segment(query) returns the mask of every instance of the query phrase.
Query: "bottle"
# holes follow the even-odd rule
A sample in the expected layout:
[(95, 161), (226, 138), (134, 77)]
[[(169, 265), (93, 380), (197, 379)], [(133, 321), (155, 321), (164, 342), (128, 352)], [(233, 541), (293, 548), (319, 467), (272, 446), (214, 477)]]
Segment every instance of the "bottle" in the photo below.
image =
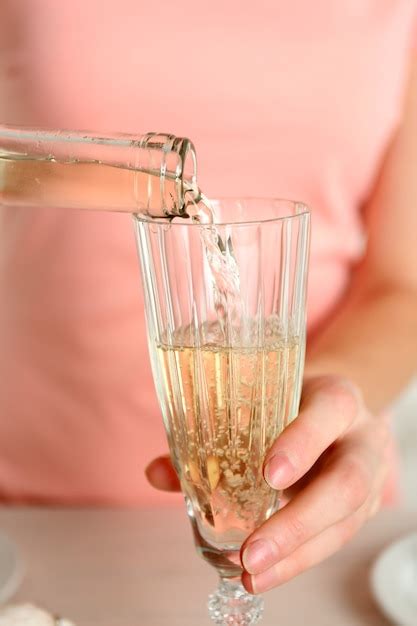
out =
[(196, 156), (194, 146), (190, 140), (167, 134), (150, 133), (140, 136), (117, 134), (105, 137), (97, 133), (23, 128), (0, 125), (0, 206), (15, 207), (49, 207), (79, 209), (121, 211), (140, 214), (155, 218), (187, 216), (187, 206), (199, 201), (199, 197), (196, 176)]

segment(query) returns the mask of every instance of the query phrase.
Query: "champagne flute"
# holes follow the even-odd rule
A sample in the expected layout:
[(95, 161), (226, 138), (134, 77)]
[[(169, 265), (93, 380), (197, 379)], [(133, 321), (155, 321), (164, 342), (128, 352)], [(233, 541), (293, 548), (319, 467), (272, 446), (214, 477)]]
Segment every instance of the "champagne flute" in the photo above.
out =
[(263, 600), (246, 592), (241, 583), (240, 548), (247, 537), (278, 508), (279, 494), (266, 484), (262, 471), (264, 458), (275, 439), (298, 413), (305, 348), (305, 310), (310, 212), (303, 203), (281, 200), (253, 198), (213, 200), (214, 215), (211, 225), (178, 218), (169, 222), (137, 215), (134, 219), (141, 263), (150, 354), (155, 384), (166, 430), (172, 460), (181, 483), (198, 553), (217, 570), (220, 580), (218, 588), (209, 598), (209, 614), (216, 624), (249, 626), (256, 623), (262, 614)]

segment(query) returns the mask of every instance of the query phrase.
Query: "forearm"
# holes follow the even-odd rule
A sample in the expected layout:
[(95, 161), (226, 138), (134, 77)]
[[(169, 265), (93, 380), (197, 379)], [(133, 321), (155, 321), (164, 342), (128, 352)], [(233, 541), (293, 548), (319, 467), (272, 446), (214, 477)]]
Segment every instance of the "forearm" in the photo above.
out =
[(417, 369), (417, 248), (415, 239), (417, 230), (417, 179), (415, 171), (417, 159), (417, 57), (412, 60), (409, 84), (404, 103), (403, 117), (382, 164), (373, 189), (364, 205), (362, 214), (367, 238), (367, 250), (361, 264), (355, 271), (350, 291), (332, 319), (310, 343), (305, 373), (335, 373), (351, 378), (362, 388), (366, 402), (373, 411), (379, 411), (389, 405)]
[(374, 411), (380, 411), (391, 403), (417, 370), (417, 292), (391, 286), (373, 291), (369, 290), (358, 297), (354, 289), (334, 317), (308, 345), (306, 364), (306, 375), (327, 374), (332, 373), (347, 377), (357, 383), (362, 390), (368, 407)]

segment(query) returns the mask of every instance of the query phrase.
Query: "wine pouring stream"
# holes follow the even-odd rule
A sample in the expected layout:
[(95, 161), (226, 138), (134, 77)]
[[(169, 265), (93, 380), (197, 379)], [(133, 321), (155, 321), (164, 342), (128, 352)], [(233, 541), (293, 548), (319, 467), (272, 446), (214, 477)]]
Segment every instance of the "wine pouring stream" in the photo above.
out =
[(188, 139), (152, 133), (137, 137), (122, 134), (106, 137), (91, 133), (22, 129), (0, 126), (0, 207), (46, 207), (118, 211), (133, 213), (145, 298), (145, 312), (152, 369), (173, 463), (181, 482), (198, 552), (220, 575), (219, 587), (209, 600), (209, 612), (214, 623), (245, 626), (257, 623), (262, 613), (263, 600), (246, 592), (241, 583), (240, 548), (247, 537), (278, 508), (278, 494), (266, 484), (262, 472), (264, 458), (274, 440), (298, 413), (305, 347), (305, 306), (309, 242), (309, 211), (303, 203), (284, 200), (235, 198), (208, 200), (198, 187), (195, 148)]

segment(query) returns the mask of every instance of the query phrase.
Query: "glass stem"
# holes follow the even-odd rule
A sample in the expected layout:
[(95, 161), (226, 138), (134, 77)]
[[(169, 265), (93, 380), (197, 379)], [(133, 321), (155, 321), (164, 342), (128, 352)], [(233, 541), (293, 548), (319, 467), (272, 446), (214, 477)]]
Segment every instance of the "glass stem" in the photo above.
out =
[(222, 578), (221, 576), (218, 587), (214, 593), (209, 596), (208, 607), (211, 619), (219, 626), (251, 626), (255, 624), (260, 620), (263, 611), (264, 603), (262, 598), (248, 593), (243, 586), (239, 577), (233, 578)]

